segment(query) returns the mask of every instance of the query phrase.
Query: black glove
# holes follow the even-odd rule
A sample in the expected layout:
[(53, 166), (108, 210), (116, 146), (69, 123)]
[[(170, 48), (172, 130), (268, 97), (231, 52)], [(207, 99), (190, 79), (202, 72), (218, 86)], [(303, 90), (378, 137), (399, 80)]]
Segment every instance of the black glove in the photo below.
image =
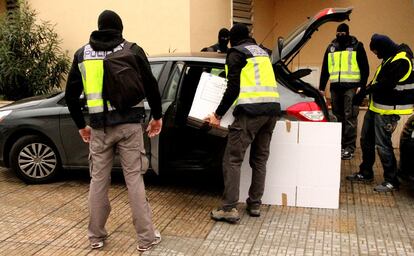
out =
[(366, 95), (364, 90), (363, 92), (362, 90), (360, 91), (354, 96), (352, 100), (352, 104), (357, 106), (361, 106)]

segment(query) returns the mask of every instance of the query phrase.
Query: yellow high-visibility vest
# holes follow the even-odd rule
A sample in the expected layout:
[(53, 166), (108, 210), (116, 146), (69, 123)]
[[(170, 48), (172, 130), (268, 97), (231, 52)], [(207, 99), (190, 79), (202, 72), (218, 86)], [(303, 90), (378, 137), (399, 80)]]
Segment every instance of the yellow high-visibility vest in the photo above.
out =
[[(374, 101), (372, 96), (369, 103), (369, 109), (374, 112), (378, 113), (382, 115), (390, 115), (394, 114), (399, 115), (409, 115), (413, 113), (413, 104), (399, 105), (387, 105), (379, 103)], [(395, 61), (401, 59), (406, 59), (409, 63), (409, 69), (405, 75), (398, 81), (398, 84), (394, 90), (403, 90), (407, 89), (408, 90), (412, 89), (414, 85), (406, 83), (405, 82), (410, 76), (412, 72), (412, 63), (407, 56), (406, 52), (401, 52), (394, 56), (395, 57), (391, 57), (383, 63), (378, 67), (373, 79), (372, 84), (376, 84), (377, 82), (376, 80), (383, 66), (391, 60), (391, 63)]]
[[(240, 93), (234, 104), (236, 105), (243, 104), (268, 103), (275, 103), (279, 102), (279, 94), (277, 89), (277, 85), (273, 68), (268, 55), (263, 49), (256, 45), (241, 45), (239, 46), (233, 47), (247, 56), (247, 63), (241, 72), (240, 79)], [(226, 64), (226, 74), (228, 69)]]
[(345, 82), (350, 83), (356, 83), (360, 82), (361, 76), (359, 67), (356, 56), (357, 54), (356, 50), (356, 46), (353, 48), (348, 48), (342, 51), (335, 51), (328, 54), (328, 70), (330, 74), (330, 82), (333, 83)]
[[(104, 111), (104, 101), (102, 97), (104, 72), (103, 63), (104, 58), (108, 54), (122, 49), (123, 44), (119, 45), (112, 51), (94, 51), (89, 44), (84, 47), (83, 56), (83, 60), (77, 65), (82, 75), (83, 86), (89, 113), (93, 114), (96, 113), (100, 113)], [(113, 110), (108, 101), (108, 110)]]

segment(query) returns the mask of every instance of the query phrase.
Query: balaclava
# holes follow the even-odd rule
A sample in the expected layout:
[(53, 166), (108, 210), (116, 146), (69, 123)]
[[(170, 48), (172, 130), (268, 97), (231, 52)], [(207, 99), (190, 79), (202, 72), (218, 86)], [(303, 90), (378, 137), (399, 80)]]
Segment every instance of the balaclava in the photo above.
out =
[(379, 59), (383, 59), (385, 60), (392, 56), (396, 54), (398, 50), (398, 45), (387, 36), (386, 35), (374, 34), (371, 38), (370, 47), (371, 51), (376, 51), (376, 54)]
[(218, 35), (218, 40), (220, 48), (220, 49), (222, 52), (226, 52), (227, 51), (227, 47), (229, 40), (229, 30), (225, 28), (221, 28)]
[(350, 38), (349, 33), (349, 26), (347, 24), (343, 23), (337, 27), (337, 32), (343, 32), (346, 34), (344, 35), (338, 35), (337, 33), (336, 38), (338, 43), (343, 46), (344, 45), (348, 42)]
[(93, 31), (90, 37), (89, 42), (92, 48), (96, 51), (106, 51), (111, 50), (124, 41), (122, 36), (123, 26), (122, 21), (119, 15), (114, 12), (109, 10), (105, 10), (99, 15), (98, 20), (98, 30)]
[(232, 47), (237, 46), (242, 40), (250, 38), (249, 35), (249, 31), (248, 27), (244, 24), (240, 23), (234, 24), (230, 31), (230, 43)]
[(118, 31), (122, 33), (123, 29), (123, 26), (122, 21), (119, 15), (116, 13), (110, 10), (105, 10), (99, 15), (98, 22), (98, 29), (101, 30), (113, 29)]

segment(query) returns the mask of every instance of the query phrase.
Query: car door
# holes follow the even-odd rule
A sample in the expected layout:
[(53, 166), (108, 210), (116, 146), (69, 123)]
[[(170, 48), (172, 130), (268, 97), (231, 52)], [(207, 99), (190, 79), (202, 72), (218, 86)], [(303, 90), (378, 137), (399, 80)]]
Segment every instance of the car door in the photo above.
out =
[[(158, 88), (161, 94), (163, 92), (171, 73), (173, 63), (170, 61), (154, 61), (150, 59), (150, 64), (152, 72), (158, 83)], [(159, 136), (156, 136), (150, 139), (145, 133), (144, 136), (144, 140), (147, 156), (150, 161), (150, 168), (158, 174), (159, 172)], [(146, 126), (152, 117), (150, 107), (147, 101), (145, 99), (144, 103), (146, 115), (145, 124), (144, 129)], [(164, 114), (166, 110), (173, 100), (169, 99), (169, 96), (168, 99), (162, 100), (162, 113)]]
[[(64, 168), (88, 168), (89, 144), (83, 142), (81, 138), (77, 127), (72, 119), (64, 98), (57, 104), (64, 106), (61, 110), (59, 117), (60, 135), (63, 146), (66, 156), (66, 163)], [(80, 101), (85, 120), (88, 120), (88, 111), (86, 105), (86, 101), (82, 94)]]
[(162, 96), (163, 106), (166, 110), (164, 114), (164, 118), (163, 131), (160, 136), (159, 147), (161, 170), (175, 169), (186, 170), (203, 170), (217, 167), (221, 162), (222, 151), (224, 147), (225, 139), (223, 138), (211, 135), (205, 130), (188, 125), (187, 119), (202, 72), (217, 72), (218, 68), (224, 70), (223, 65), (216, 67), (212, 64), (200, 63), (186, 63), (178, 62), (175, 67), (166, 86)]

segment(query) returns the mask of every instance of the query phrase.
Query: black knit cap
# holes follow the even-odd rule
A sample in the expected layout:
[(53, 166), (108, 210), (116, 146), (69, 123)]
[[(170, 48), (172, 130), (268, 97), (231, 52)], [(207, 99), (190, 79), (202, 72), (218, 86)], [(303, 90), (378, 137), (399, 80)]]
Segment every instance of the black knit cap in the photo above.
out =
[(228, 38), (229, 36), (229, 30), (225, 28), (224, 28), (220, 29), (220, 30), (218, 34), (218, 38), (224, 37)]
[(123, 30), (123, 26), (122, 21), (119, 15), (113, 11), (109, 10), (105, 10), (99, 15), (98, 22), (98, 29), (100, 30), (113, 29), (122, 32)]
[(348, 24), (342, 23), (337, 27), (337, 32), (346, 32), (347, 35), (349, 35), (349, 26), (347, 25)]
[(230, 30), (230, 42), (232, 46), (234, 46), (236, 45), (242, 40), (250, 38), (249, 35), (249, 31), (248, 27), (244, 24), (240, 23), (236, 23)]
[(370, 49), (373, 51), (377, 51), (377, 54), (378, 58), (387, 58), (397, 53), (398, 49), (398, 44), (395, 43), (392, 39), (385, 35), (378, 34), (374, 34), (371, 38), (370, 45)]

